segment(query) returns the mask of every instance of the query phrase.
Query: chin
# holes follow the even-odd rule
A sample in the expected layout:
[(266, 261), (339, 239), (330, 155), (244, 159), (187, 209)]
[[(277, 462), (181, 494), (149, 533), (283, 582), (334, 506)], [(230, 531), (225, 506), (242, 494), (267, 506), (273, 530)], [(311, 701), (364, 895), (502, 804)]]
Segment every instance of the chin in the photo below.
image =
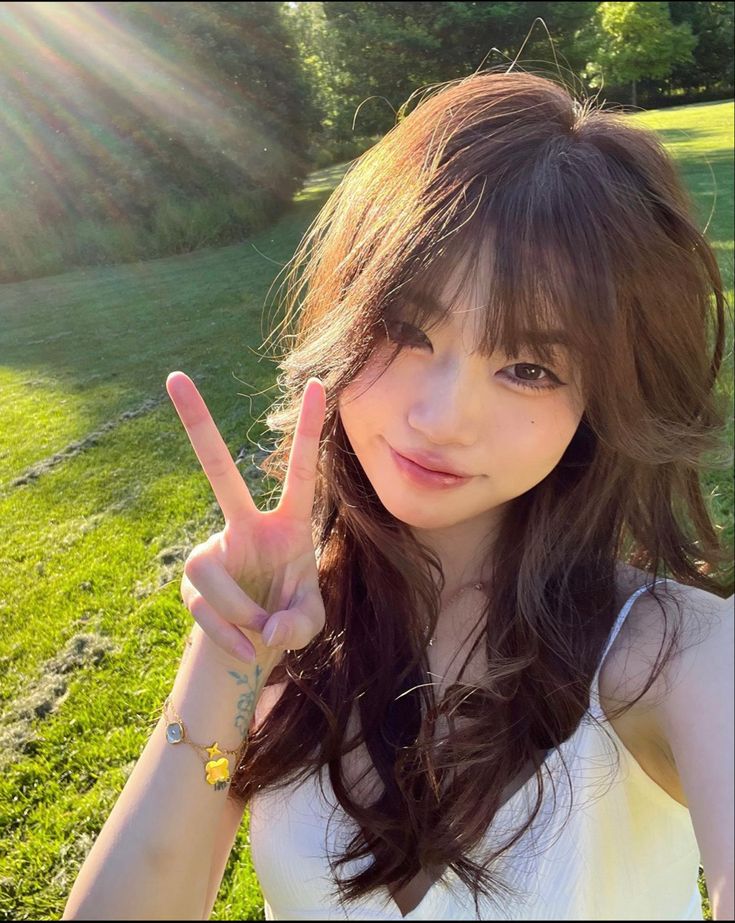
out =
[(419, 529), (434, 529), (445, 528), (453, 525), (462, 520), (457, 518), (455, 510), (442, 509), (442, 504), (438, 497), (434, 502), (430, 497), (423, 502), (419, 499), (412, 500), (406, 496), (394, 499), (388, 499), (380, 491), (376, 490), (377, 495), (385, 509), (399, 521), (408, 526)]

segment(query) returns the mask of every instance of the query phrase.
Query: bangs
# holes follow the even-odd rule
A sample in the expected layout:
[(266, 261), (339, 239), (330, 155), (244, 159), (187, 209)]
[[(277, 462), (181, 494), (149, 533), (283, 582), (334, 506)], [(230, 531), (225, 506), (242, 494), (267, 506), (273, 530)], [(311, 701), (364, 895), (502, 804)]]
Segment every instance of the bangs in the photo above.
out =
[[(616, 321), (616, 271), (622, 271), (625, 255), (611, 252), (609, 241), (609, 214), (614, 214), (615, 204), (606, 200), (594, 178), (589, 159), (574, 173), (559, 166), (567, 161), (551, 156), (547, 156), (526, 172), (489, 195), (477, 194), (473, 202), (462, 192), (463, 207), (472, 211), (471, 217), (445, 236), (439, 247), (432, 247), (429, 235), (421, 235), (408, 263), (422, 267), (396, 288), (385, 304), (385, 318), (396, 316), (427, 331), (447, 321), (450, 313), (477, 313), (474, 349), (487, 357), (499, 351), (510, 357), (524, 353), (551, 363), (563, 351), (574, 365), (592, 367)], [(453, 214), (459, 214), (458, 196), (441, 204), (441, 208)]]
[[(417, 280), (405, 287), (403, 295), (393, 300), (385, 312), (386, 320), (401, 319), (428, 332), (447, 323), (451, 316), (474, 315), (473, 351), (489, 358), (499, 351), (509, 358), (523, 353), (541, 361), (550, 362), (558, 358), (562, 349), (570, 358), (573, 353), (582, 354), (582, 348), (567, 332), (567, 325), (572, 326), (548, 295), (528, 294), (538, 289), (522, 275), (515, 279), (499, 279), (491, 270), (494, 255), (486, 250), (469, 255), (466, 248), (457, 247), (456, 258), (448, 254), (439, 260)], [(514, 282), (520, 286), (515, 294), (512, 286)]]

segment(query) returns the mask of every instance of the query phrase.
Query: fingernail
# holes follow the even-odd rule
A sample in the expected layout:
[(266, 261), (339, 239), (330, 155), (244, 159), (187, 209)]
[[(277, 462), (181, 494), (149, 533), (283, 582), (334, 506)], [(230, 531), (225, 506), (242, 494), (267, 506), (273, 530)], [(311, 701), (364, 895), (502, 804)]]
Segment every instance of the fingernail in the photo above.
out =
[(254, 649), (248, 642), (247, 644), (240, 645), (236, 648), (236, 652), (239, 658), (245, 662), (249, 663), (253, 663), (257, 657)]
[(287, 633), (287, 626), (280, 622), (279, 623), (267, 625), (261, 633), (267, 647), (271, 647), (281, 645)]

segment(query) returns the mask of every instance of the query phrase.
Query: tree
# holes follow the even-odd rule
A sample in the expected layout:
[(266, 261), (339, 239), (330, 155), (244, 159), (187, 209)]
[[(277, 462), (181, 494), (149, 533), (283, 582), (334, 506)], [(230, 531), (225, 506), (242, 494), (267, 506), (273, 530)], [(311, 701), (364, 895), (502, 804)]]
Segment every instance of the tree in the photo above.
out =
[(601, 86), (605, 82), (616, 85), (631, 84), (631, 105), (637, 105), (636, 82), (642, 77), (663, 78), (669, 75), (674, 65), (693, 62), (692, 53), (697, 41), (688, 23), (673, 24), (670, 17), (669, 4), (665, 2), (600, 2), (592, 20), (591, 34), (593, 54), (584, 71), (591, 87)]
[[(426, 86), (467, 76), (477, 69), (509, 64), (521, 52), (517, 68), (541, 70), (553, 78), (573, 84), (587, 59), (580, 56), (575, 36), (594, 13), (596, 2), (437, 2), (362, 2), (301, 3), (289, 10), (288, 18), (305, 62), (317, 82), (315, 91), (325, 112), (323, 127), (326, 142), (383, 134), (393, 126), (398, 108), (417, 90)], [(328, 86), (318, 87), (320, 77)], [(545, 23), (553, 43), (539, 19)]]
[(675, 24), (685, 22), (689, 24), (698, 41), (693, 53), (694, 63), (684, 65), (678, 64), (674, 66), (668, 81), (668, 86), (692, 90), (719, 88), (731, 89), (735, 77), (733, 65), (735, 58), (733, 46), (735, 11), (735, 2), (706, 2), (702, 0), (678, 0), (670, 5), (671, 19)]

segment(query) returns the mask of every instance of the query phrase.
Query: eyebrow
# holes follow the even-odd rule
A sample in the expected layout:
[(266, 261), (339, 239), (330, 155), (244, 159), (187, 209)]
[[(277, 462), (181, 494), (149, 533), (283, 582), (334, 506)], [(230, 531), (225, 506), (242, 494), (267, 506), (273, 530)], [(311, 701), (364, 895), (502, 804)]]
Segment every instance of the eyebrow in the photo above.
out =
[[(569, 340), (564, 331), (557, 329), (553, 329), (546, 331), (521, 331), (521, 339), (528, 344), (539, 344), (569, 346)], [(430, 293), (408, 293), (405, 301), (418, 305), (425, 305), (431, 318), (445, 313), (446, 309)]]

